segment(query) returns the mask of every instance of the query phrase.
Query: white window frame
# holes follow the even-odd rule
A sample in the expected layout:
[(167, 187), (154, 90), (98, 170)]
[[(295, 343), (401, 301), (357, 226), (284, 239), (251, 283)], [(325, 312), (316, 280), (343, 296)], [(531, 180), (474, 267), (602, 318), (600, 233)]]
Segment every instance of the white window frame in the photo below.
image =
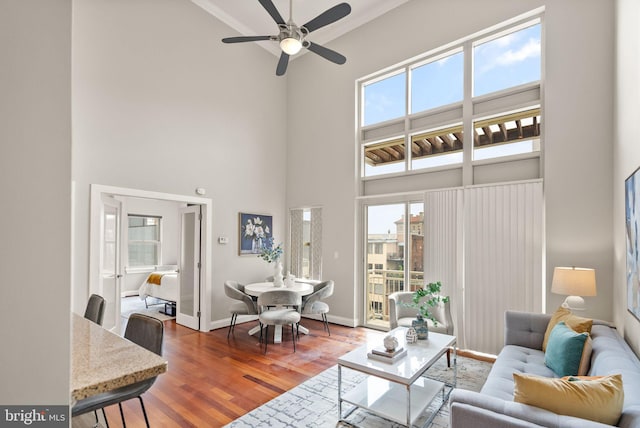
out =
[[(359, 160), (357, 174), (359, 182), (462, 168), (462, 185), (473, 185), (473, 166), (501, 163), (543, 157), (544, 147), (544, 104), (542, 99), (544, 76), (544, 17), (543, 10), (537, 10), (504, 24), (470, 36), (360, 79), (356, 82), (357, 86), (357, 151), (356, 155)], [(473, 75), (472, 68), (473, 49), (476, 44), (497, 38), (536, 24), (541, 24), (541, 76), (540, 80), (513, 87), (476, 97), (472, 96)], [(522, 110), (539, 106), (541, 110), (541, 127), (539, 151), (473, 161), (473, 125), (476, 120), (489, 116), (502, 114), (512, 110)], [(416, 113), (411, 113), (411, 69), (461, 51), (464, 55), (464, 92), (463, 101)], [(456, 163), (412, 169), (411, 139), (413, 135), (448, 126), (454, 122), (463, 123), (464, 144), (462, 164)], [(406, 116), (374, 124), (363, 126), (364, 114), (364, 86), (398, 74), (406, 72), (407, 80), (405, 87)], [(397, 138), (403, 136), (405, 143), (404, 170), (400, 172), (381, 173), (365, 177), (365, 147), (383, 141)]]
[[(126, 268), (127, 273), (144, 272), (155, 270), (157, 267), (162, 265), (162, 248), (163, 226), (162, 216), (142, 214), (135, 214), (129, 213), (127, 216), (127, 270)], [(153, 218), (158, 219), (158, 229), (159, 240), (128, 240), (129, 219), (132, 217), (143, 218)], [(151, 243), (155, 243), (157, 250), (157, 259), (155, 264), (151, 265), (142, 265), (132, 266), (130, 263), (130, 245), (133, 243)]]

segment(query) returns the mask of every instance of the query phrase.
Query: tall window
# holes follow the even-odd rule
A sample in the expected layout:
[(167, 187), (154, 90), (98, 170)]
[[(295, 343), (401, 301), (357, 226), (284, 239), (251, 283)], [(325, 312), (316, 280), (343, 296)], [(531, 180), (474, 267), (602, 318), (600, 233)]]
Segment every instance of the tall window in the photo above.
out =
[(128, 261), (130, 267), (150, 267), (160, 265), (161, 249), (161, 217), (152, 216), (134, 215), (129, 214), (128, 217)]
[(388, 295), (394, 292), (403, 290), (412, 291), (423, 285), (424, 271), (423, 243), (424, 239), (424, 202), (408, 202), (402, 203), (379, 205), (371, 205), (367, 207), (367, 228), (366, 291), (367, 306), (366, 319), (367, 324), (380, 327), (389, 327)]
[[(462, 165), (471, 165), (505, 161), (505, 157), (538, 157), (541, 150), (540, 129), (542, 118), (540, 88), (542, 56), (542, 19), (541, 15), (480, 36), (470, 37), (399, 66), (394, 70), (359, 82), (361, 94), (359, 132), (360, 160), (360, 176), (364, 178), (391, 174), (396, 175), (433, 168), (458, 168)], [(465, 76), (464, 69), (473, 70)]]
[(302, 208), (290, 210), (290, 262), (289, 271), (298, 278), (302, 278), (318, 280), (322, 279), (322, 208)]

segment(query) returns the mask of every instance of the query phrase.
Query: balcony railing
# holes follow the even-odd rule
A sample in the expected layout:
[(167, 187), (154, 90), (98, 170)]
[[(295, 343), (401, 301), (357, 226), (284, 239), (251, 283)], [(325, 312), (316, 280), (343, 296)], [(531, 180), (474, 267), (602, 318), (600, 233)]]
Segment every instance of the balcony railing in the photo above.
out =
[(367, 308), (367, 321), (374, 320), (384, 321), (384, 324), (388, 323), (389, 317), (388, 295), (398, 291), (414, 291), (424, 285), (424, 272), (410, 271), (410, 282), (408, 287), (405, 287), (405, 271), (395, 270), (388, 270), (370, 269), (367, 273), (367, 297), (368, 301)]

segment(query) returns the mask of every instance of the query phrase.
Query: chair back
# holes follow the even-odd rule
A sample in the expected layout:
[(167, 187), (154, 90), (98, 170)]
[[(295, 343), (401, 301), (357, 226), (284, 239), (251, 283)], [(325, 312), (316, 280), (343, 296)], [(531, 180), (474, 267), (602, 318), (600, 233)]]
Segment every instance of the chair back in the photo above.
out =
[(162, 321), (152, 317), (138, 313), (135, 313), (130, 316), (125, 329), (124, 337), (129, 340), (143, 347), (148, 350), (162, 356), (164, 325)]
[(104, 316), (105, 306), (106, 306), (105, 299), (101, 296), (96, 294), (92, 294), (89, 299), (87, 303), (86, 309), (83, 317), (99, 325), (102, 325)]
[(257, 301), (259, 311), (262, 312), (262, 308), (269, 306), (292, 306), (299, 310), (302, 300), (300, 293), (286, 289), (275, 289), (266, 291), (260, 294)]
[[(419, 312), (418, 308), (413, 305), (413, 297), (414, 293), (409, 291), (402, 291), (393, 293), (389, 295), (389, 315), (390, 327), (394, 328), (398, 326), (398, 320), (402, 318), (416, 317)], [(446, 334), (453, 334), (454, 327), (451, 313), (450, 300), (446, 303), (440, 302), (435, 306), (430, 308), (431, 313), (438, 323), (438, 327), (442, 327)], [(426, 300), (427, 296), (420, 300)]]
[(244, 302), (247, 307), (249, 315), (254, 315), (258, 313), (255, 303), (251, 296), (250, 296), (244, 292), (244, 286), (240, 284), (236, 281), (227, 280), (224, 284), (224, 290), (226, 296), (232, 299), (237, 300)]
[(305, 312), (305, 308), (311, 307), (315, 301), (319, 301), (326, 298), (332, 296), (334, 289), (334, 280), (327, 280), (314, 285), (314, 292), (309, 295), (304, 296), (303, 301), (304, 302), (302, 312)]

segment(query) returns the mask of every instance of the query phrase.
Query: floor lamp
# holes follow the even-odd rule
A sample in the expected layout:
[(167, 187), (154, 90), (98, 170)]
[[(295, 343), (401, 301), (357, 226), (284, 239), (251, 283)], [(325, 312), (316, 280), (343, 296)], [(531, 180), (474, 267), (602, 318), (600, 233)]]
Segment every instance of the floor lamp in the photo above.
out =
[(554, 269), (551, 292), (555, 294), (566, 295), (568, 296), (562, 304), (563, 307), (573, 310), (585, 310), (586, 306), (582, 296), (596, 296), (596, 289), (595, 270), (589, 268), (567, 267), (555, 267)]

